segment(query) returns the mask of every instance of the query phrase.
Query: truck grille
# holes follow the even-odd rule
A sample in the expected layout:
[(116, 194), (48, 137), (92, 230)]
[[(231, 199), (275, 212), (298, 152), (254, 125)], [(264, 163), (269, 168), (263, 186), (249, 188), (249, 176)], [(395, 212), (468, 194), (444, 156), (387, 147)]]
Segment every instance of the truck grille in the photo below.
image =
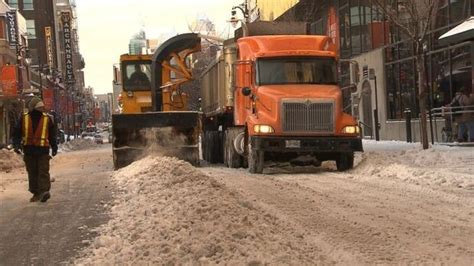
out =
[(334, 102), (317, 102), (309, 100), (304, 101), (299, 101), (283, 102), (282, 113), (283, 111), (282, 127), (284, 132), (326, 133), (334, 132)]

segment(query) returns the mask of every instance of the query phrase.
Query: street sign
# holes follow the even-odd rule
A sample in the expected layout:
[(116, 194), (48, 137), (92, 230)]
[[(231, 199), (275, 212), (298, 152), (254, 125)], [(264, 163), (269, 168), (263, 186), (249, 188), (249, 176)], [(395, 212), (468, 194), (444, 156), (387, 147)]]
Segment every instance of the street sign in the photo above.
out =
[(71, 16), (70, 12), (62, 12), (61, 19), (62, 17), (63, 31), (63, 35), (65, 54), (64, 52), (65, 60), (65, 83), (68, 84), (74, 84), (75, 82), (74, 72), (73, 57), (73, 49), (71, 31)]

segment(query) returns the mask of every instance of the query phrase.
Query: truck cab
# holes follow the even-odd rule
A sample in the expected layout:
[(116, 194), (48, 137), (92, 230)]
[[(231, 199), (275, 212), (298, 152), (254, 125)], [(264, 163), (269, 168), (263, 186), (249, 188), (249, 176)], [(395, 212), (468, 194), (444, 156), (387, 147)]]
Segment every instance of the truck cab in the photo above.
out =
[(119, 97), (119, 103), (121, 107), (122, 113), (142, 113), (151, 111), (152, 102), (151, 95), (151, 55), (133, 55), (125, 54), (120, 56), (120, 63), (122, 86), (122, 91)]
[(234, 110), (234, 125), (243, 129), (244, 136), (234, 148), (246, 155), (250, 172), (262, 173), (265, 160), (278, 161), (290, 161), (309, 156), (317, 163), (328, 160), (336, 161), (337, 169), (343, 171), (353, 167), (354, 151), (363, 151), (357, 121), (350, 115), (343, 112), (342, 92), (337, 83), (337, 56), (335, 48), (329, 37), (303, 35), (299, 36), (283, 35), (281, 36), (256, 36), (240, 38), (237, 43), (239, 55), (235, 67)]

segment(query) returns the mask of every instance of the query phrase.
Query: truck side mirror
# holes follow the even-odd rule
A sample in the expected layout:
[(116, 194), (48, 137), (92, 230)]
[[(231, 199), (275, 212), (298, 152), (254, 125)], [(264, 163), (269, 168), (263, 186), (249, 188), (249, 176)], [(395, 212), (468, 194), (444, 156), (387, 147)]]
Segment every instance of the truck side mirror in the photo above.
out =
[(251, 95), (251, 89), (249, 87), (246, 87), (242, 88), (242, 93), (244, 96), (248, 96)]

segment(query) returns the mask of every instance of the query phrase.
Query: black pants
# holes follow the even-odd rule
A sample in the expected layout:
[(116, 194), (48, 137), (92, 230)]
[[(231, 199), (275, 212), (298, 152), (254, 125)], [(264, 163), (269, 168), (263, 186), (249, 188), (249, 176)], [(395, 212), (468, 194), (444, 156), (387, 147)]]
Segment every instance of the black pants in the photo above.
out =
[(28, 175), (29, 185), (29, 191), (34, 194), (38, 195), (45, 192), (50, 190), (51, 186), (50, 180), (49, 167), (50, 155), (24, 155), (24, 160), (26, 167)]

